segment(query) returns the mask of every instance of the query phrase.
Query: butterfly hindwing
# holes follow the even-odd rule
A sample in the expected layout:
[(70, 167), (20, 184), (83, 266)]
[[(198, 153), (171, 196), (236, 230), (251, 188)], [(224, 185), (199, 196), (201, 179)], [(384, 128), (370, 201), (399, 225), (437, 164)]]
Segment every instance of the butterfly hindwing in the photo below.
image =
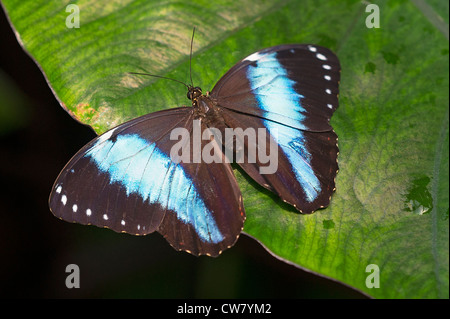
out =
[[(196, 129), (203, 136), (207, 127), (202, 119), (197, 119), (186, 124), (185, 128), (189, 131), (190, 140), (189, 153), (191, 162), (199, 162), (190, 164), (182, 164), (184, 168), (197, 188), (197, 194), (192, 193), (191, 188), (186, 188), (181, 191), (186, 195), (180, 196), (194, 200), (199, 197), (207, 204), (207, 209), (195, 208), (188, 210), (187, 215), (191, 214), (195, 227), (190, 223), (179, 223), (174, 214), (166, 214), (158, 230), (171, 244), (175, 249), (188, 251), (194, 255), (205, 254), (216, 256), (234, 244), (243, 228), (245, 213), (241, 193), (230, 164), (226, 162), (219, 144), (213, 139), (208, 140), (200, 138), (200, 134), (195, 134)], [(215, 156), (213, 161), (206, 163), (204, 155), (198, 153), (209, 149)], [(180, 194), (174, 193), (173, 198), (178, 201)]]
[[(244, 161), (238, 163), (250, 177), (264, 187), (275, 193), (283, 200), (294, 206), (303, 213), (311, 213), (320, 208), (326, 207), (329, 203), (331, 195), (335, 188), (335, 183), (334, 179), (338, 170), (337, 158), (338, 152), (337, 137), (334, 131), (322, 132), (311, 132), (301, 130), (245, 114), (232, 111), (222, 108), (221, 113), (227, 126), (231, 128), (235, 127), (258, 129), (265, 131), (265, 143), (260, 143), (259, 139), (252, 140), (243, 136), (240, 143), (244, 144), (247, 152), (251, 149), (261, 149), (266, 159), (260, 160), (260, 152), (255, 152), (257, 158), (252, 161), (246, 156)], [(271, 142), (277, 148), (274, 152)], [(265, 166), (266, 172), (262, 170)]]
[[(116, 231), (142, 235), (158, 231), (177, 249), (184, 250), (196, 255), (205, 254), (216, 256), (224, 249), (232, 245), (237, 239), (243, 226), (245, 215), (240, 192), (230, 166), (222, 164), (212, 167), (191, 161), (175, 163), (171, 158), (171, 149), (177, 143), (193, 143), (193, 108), (177, 108), (146, 115), (121, 125), (96, 138), (79, 151), (64, 168), (55, 183), (49, 201), (52, 212), (58, 217), (67, 221), (106, 227)], [(171, 139), (171, 131), (176, 128), (183, 128), (189, 133), (185, 142)], [(192, 159), (193, 147), (189, 147)]]

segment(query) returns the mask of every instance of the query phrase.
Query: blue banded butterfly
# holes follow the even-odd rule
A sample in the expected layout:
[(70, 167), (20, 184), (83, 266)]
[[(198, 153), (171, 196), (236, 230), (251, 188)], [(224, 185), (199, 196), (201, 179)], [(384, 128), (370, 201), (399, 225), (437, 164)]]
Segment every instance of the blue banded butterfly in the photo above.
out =
[[(259, 169), (263, 162), (258, 158), (252, 162), (245, 160), (237, 164), (256, 182), (274, 193), (302, 213), (308, 214), (329, 204), (335, 185), (334, 180), (338, 170), (337, 158), (338, 154), (337, 136), (328, 122), (338, 106), (338, 88), (340, 77), (340, 65), (337, 57), (329, 49), (315, 45), (276, 45), (254, 53), (240, 61), (223, 76), (211, 91), (204, 94), (200, 88), (188, 85), (188, 95), (193, 107), (180, 107), (148, 114), (120, 125), (99, 136), (82, 148), (66, 165), (55, 182), (49, 200), (51, 210), (55, 216), (67, 221), (106, 227), (118, 232), (143, 235), (156, 231), (163, 235), (174, 248), (196, 255), (216, 256), (235, 243), (243, 228), (245, 213), (242, 196), (231, 166), (225, 157), (223, 145), (219, 146), (221, 162), (174, 162), (170, 155), (171, 149), (177, 141), (170, 138), (171, 130), (180, 127), (184, 128), (193, 136), (195, 119), (199, 121), (202, 132), (210, 128), (217, 128), (222, 132), (227, 128), (262, 128), (268, 131), (266, 139), (274, 138), (276, 132), (278, 167), (274, 173), (262, 174)], [(260, 141), (246, 139), (243, 148), (258, 147)], [(194, 152), (193, 137), (186, 143), (192, 159)], [(202, 148), (207, 143), (202, 139)]]

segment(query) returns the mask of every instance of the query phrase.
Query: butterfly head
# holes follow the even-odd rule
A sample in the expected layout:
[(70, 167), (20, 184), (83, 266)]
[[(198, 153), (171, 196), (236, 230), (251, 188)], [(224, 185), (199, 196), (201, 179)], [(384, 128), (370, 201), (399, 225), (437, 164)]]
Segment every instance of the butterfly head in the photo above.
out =
[(187, 98), (194, 102), (196, 99), (202, 95), (202, 91), (200, 87), (198, 87), (188, 86)]

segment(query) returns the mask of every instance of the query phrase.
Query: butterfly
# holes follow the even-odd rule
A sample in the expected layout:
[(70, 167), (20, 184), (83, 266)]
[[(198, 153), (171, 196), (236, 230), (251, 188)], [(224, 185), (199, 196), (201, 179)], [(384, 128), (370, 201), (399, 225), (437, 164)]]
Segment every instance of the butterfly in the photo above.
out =
[[(157, 231), (176, 249), (196, 255), (218, 256), (222, 251), (234, 245), (243, 229), (246, 216), (241, 192), (225, 149), (227, 143), (212, 135), (195, 143), (195, 131), (202, 133), (214, 128), (224, 136), (227, 129), (262, 129), (267, 135), (257, 139), (234, 136), (233, 146), (240, 137), (244, 160), (236, 163), (254, 180), (306, 215), (327, 206), (335, 189), (335, 178), (338, 171), (338, 138), (329, 122), (338, 105), (338, 89), (340, 78), (340, 65), (337, 56), (327, 48), (309, 44), (293, 44), (270, 47), (249, 55), (236, 64), (221, 78), (210, 92), (203, 93), (201, 88), (186, 84), (192, 107), (179, 107), (151, 113), (126, 122), (97, 137), (85, 146), (69, 161), (55, 181), (49, 200), (50, 209), (56, 217), (71, 222), (109, 228), (117, 232), (144, 235)], [(275, 141), (277, 167), (275, 171), (262, 174), (261, 169), (265, 162), (259, 152), (251, 161), (245, 151)], [(214, 150), (217, 161), (193, 160), (201, 149), (208, 146)], [(179, 144), (191, 161), (174, 161), (171, 151)], [(179, 128), (185, 129), (187, 139), (182, 142), (171, 137), (171, 132)]]

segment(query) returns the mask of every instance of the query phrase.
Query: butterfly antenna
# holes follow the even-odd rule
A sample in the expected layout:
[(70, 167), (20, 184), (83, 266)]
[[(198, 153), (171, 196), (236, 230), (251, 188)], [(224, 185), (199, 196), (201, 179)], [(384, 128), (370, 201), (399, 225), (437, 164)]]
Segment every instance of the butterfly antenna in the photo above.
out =
[(185, 87), (189, 89), (189, 86), (183, 82), (178, 80), (162, 76), (158, 75), (156, 75), (145, 73), (129, 72), (129, 74), (142, 75), (144, 75), (159, 78), (165, 79), (177, 82), (183, 84)]
[(191, 40), (190, 51), (190, 63), (189, 67), (190, 65), (189, 71), (190, 69), (190, 79), (191, 85), (193, 88), (192, 73), (192, 59), (193, 43), (195, 31), (195, 27), (194, 26)]

